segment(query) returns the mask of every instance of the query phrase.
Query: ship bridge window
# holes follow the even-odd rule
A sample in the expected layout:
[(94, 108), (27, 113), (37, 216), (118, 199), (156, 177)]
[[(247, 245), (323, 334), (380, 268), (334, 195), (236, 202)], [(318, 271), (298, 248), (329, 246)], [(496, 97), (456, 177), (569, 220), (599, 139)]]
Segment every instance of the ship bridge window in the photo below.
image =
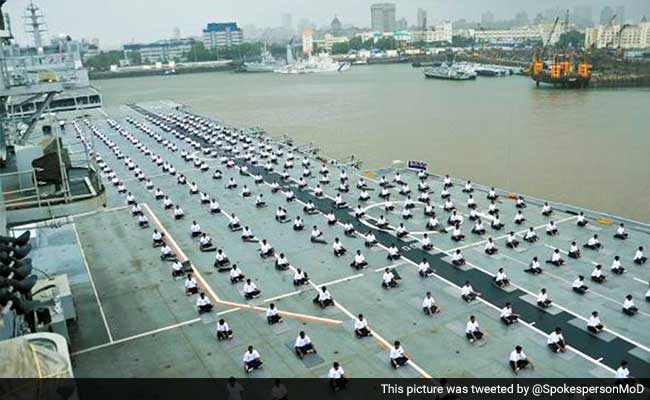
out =
[(65, 98), (67, 99), (63, 99), (52, 101), (51, 105), (51, 109), (52, 108), (75, 107), (75, 103), (74, 98)]
[(100, 103), (100, 96), (98, 95), (91, 95), (93, 96), (89, 96), (90, 102), (91, 103)]

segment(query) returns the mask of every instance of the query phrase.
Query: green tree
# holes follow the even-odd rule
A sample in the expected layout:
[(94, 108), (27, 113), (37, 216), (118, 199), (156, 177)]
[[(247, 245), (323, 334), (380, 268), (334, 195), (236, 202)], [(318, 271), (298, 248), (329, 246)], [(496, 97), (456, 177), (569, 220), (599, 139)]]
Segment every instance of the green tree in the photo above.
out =
[(475, 41), (473, 38), (469, 38), (462, 36), (456, 35), (452, 37), (452, 46), (457, 47), (472, 47), (475, 45)]
[(119, 65), (120, 60), (124, 59), (124, 54), (122, 50), (114, 50), (112, 51), (102, 52), (88, 59), (85, 64), (88, 68), (96, 70), (109, 70), (111, 65)]
[(350, 46), (349, 43), (337, 43), (333, 44), (332, 51), (333, 54), (345, 54), (350, 50)]
[(580, 48), (584, 47), (585, 39), (585, 34), (574, 30), (567, 32), (561, 34), (558, 42), (556, 45), (557, 48), (563, 49), (571, 47), (572, 48)]
[(364, 44), (363, 40), (361, 36), (356, 36), (350, 39), (348, 44), (350, 49), (357, 50), (358, 50), (362, 49)]

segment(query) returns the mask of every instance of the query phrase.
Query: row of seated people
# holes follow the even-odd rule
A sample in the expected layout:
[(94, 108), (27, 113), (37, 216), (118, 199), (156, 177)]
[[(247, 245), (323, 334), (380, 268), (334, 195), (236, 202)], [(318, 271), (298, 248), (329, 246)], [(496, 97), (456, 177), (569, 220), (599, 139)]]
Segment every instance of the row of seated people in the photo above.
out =
[[(583, 285), (579, 286), (579, 287), (583, 287), (581, 286)], [(552, 221), (551, 224), (552, 226)], [(548, 233), (548, 228), (547, 231)], [(551, 234), (553, 234), (552, 232)], [(387, 270), (386, 272), (388, 272)], [(620, 228), (619, 227), (619, 229), (620, 229)], [(385, 273), (385, 275), (386, 275), (386, 274)], [(575, 286), (575, 283), (574, 284)]]

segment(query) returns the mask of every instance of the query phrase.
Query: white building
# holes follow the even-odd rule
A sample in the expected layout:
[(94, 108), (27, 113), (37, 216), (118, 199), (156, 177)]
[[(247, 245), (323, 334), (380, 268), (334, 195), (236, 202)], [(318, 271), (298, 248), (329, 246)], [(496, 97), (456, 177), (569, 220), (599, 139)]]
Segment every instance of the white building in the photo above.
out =
[[(339, 36), (335, 36), (331, 34), (326, 33), (321, 40), (314, 41), (318, 44), (319, 49), (324, 50), (328, 52), (332, 50), (333, 46), (336, 44), (344, 43), (348, 43), (349, 41), (348, 37)], [(303, 50), (305, 47), (305, 38), (303, 35)]]
[(424, 31), (416, 31), (412, 32), (412, 40), (416, 42), (421, 41), (430, 43), (437, 42), (446, 42), (451, 43), (453, 34), (452, 26), (451, 22), (445, 22), (439, 25), (433, 26), (431, 28)]
[(205, 47), (209, 49), (237, 46), (243, 42), (243, 32), (237, 25), (235, 22), (229, 22), (225, 23), (208, 23), (206, 28), (203, 31), (203, 42)]
[[(627, 25), (621, 32), (621, 25), (600, 25), (596, 27), (586, 29), (585, 34), (585, 47), (588, 48), (594, 46), (597, 48), (603, 48), (607, 47), (616, 48), (619, 46), (624, 49), (645, 49), (650, 48), (650, 22), (646, 22), (635, 25)], [(620, 44), (618, 37), (620, 31)]]
[(541, 40), (545, 42), (549, 41), (548, 44), (552, 45), (558, 42), (561, 34), (563, 33), (561, 29), (556, 28), (549, 40), (550, 32), (551, 34), (552, 24), (540, 24), (535, 25), (511, 28), (512, 29), (486, 30), (464, 29), (453, 33), (458, 35), (473, 38), (479, 42), (492, 43), (512, 43)]
[(189, 39), (167, 40), (163, 40), (151, 43), (137, 44), (125, 44), (123, 47), (125, 54), (134, 53), (139, 53), (142, 61), (144, 63), (166, 62), (174, 60), (185, 61), (191, 50), (195, 40), (187, 38)]

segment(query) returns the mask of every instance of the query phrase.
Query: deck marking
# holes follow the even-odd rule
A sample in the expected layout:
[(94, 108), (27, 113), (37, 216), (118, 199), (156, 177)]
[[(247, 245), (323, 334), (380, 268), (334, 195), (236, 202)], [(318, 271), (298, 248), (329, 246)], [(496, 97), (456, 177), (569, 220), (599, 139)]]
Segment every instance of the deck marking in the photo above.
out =
[[(179, 257), (178, 258), (181, 263), (189, 260), (188, 258), (155, 214), (151, 209), (147, 203), (141, 203), (141, 204), (160, 231), (162, 231), (165, 235), (165, 240)], [(204, 278), (202, 276), (196, 267), (190, 262), (190, 266), (192, 269), (194, 275), (199, 281), (199, 283), (203, 288), (212, 298), (212, 302), (218, 303), (220, 299)]]
[(109, 347), (118, 344), (127, 342), (158, 333), (174, 329), (180, 327), (192, 324), (201, 320), (201, 318), (194, 318), (186, 321), (170, 325), (150, 331), (145, 332), (113, 341), (81, 350), (71, 353), (72, 357), (80, 355), (86, 353)]
[[(330, 325), (340, 325), (344, 323), (339, 320), (320, 317), (299, 313), (292, 312), (284, 310), (281, 310), (280, 313), (282, 316), (297, 319), (309, 320), (311, 321), (318, 322)], [(262, 313), (266, 313), (266, 308), (261, 307), (253, 305), (234, 302), (224, 300), (220, 300), (219, 304), (230, 306), (243, 310), (248, 310)]]
[(95, 284), (94, 279), (90, 270), (84, 250), (81, 242), (80, 237), (76, 228), (76, 223), (73, 223), (72, 225), (78, 244), (82, 257), (86, 271), (89, 277), (89, 280), (99, 307), (100, 314), (102, 318), (110, 343), (113, 343), (114, 341), (112, 334), (109, 327), (102, 303), (99, 297), (97, 289)]

